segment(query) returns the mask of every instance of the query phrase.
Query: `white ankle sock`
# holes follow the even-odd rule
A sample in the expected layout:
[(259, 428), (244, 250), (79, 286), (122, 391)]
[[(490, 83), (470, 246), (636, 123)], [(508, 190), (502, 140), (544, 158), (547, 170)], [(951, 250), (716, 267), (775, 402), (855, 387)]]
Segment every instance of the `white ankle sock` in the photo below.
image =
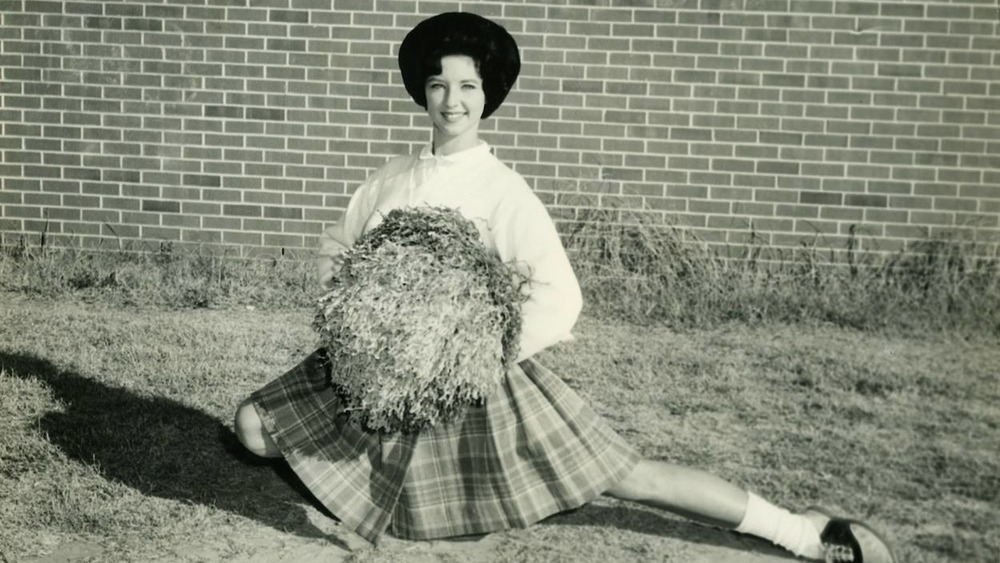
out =
[(813, 559), (823, 559), (823, 554), (820, 539), (820, 534), (812, 522), (802, 515), (794, 514), (785, 509), (776, 506), (752, 493), (748, 493), (747, 507), (741, 523), (736, 528), (737, 532), (754, 535), (768, 540), (790, 551), (797, 556)]

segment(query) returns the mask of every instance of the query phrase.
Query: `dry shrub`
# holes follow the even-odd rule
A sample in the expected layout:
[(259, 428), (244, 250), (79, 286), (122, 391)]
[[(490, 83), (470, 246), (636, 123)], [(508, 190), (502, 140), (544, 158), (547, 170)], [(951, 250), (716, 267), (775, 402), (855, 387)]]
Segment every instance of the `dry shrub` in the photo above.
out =
[(671, 224), (648, 221), (636, 214), (626, 223), (615, 209), (586, 212), (566, 235), (566, 244), (583, 289), (589, 313), (641, 323), (663, 322), (680, 327), (708, 327), (725, 322), (798, 322), (829, 323), (850, 328), (906, 331), (957, 330), (1000, 334), (1000, 257), (997, 246), (965, 240), (958, 235), (933, 237), (898, 252), (860, 254), (857, 249), (862, 241), (852, 229), (845, 249), (820, 249), (817, 240), (805, 237), (797, 249), (770, 247), (752, 232), (748, 244), (728, 246), (723, 253), (702, 242), (685, 229)]

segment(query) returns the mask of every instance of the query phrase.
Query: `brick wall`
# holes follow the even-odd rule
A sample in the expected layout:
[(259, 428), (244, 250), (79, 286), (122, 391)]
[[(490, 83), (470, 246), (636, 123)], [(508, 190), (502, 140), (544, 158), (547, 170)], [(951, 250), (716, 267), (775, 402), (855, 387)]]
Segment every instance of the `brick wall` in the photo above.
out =
[(610, 0), (447, 2), (388, 0), (216, 0), (122, 1), (0, 0), (0, 228), (7, 243), (23, 237), (89, 246), (125, 239), (168, 240), (180, 245), (221, 245), (262, 252), (309, 247), (324, 224), (334, 220), (359, 182), (389, 156), (417, 148), (429, 138), (423, 114), (406, 96), (395, 68), (395, 49), (406, 30), (426, 15), (459, 8), (500, 20), (519, 39), (525, 64), (514, 94), (483, 127), (498, 156), (524, 175), (560, 221), (567, 222), (589, 207), (618, 207), (677, 222), (711, 243), (743, 243), (752, 231), (774, 247), (791, 247), (807, 241), (840, 249), (853, 228), (870, 248), (895, 249), (933, 233), (957, 231), (982, 242), (1000, 240), (1000, 47), (997, 0), (915, 1), (774, 0)]

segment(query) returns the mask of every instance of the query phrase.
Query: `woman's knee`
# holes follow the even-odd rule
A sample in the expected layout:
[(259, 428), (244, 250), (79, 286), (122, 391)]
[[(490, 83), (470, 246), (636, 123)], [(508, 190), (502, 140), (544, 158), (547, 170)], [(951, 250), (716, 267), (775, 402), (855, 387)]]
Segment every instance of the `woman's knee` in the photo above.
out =
[(606, 494), (610, 496), (624, 500), (640, 500), (648, 495), (652, 487), (656, 485), (655, 469), (651, 461), (644, 459), (640, 459), (636, 465), (628, 475), (608, 490)]
[(606, 492), (610, 496), (624, 500), (641, 501), (653, 497), (668, 484), (672, 481), (677, 469), (676, 465), (660, 461), (641, 459), (635, 466), (630, 474)]
[(247, 399), (242, 402), (236, 411), (234, 423), (235, 434), (242, 445), (250, 452), (261, 457), (280, 457), (280, 452), (264, 428), (261, 420), (251, 400)]

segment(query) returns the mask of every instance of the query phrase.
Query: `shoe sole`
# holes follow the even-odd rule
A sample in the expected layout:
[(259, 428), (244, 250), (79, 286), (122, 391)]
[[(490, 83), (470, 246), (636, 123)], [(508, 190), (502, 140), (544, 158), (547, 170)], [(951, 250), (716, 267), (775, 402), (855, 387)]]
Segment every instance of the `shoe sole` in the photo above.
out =
[(831, 511), (822, 507), (816, 506), (811, 506), (806, 510), (821, 514), (831, 519), (836, 519), (847, 523), (853, 526), (857, 526), (864, 529), (878, 539), (886, 548), (893, 563), (899, 563), (890, 544), (883, 535), (876, 530), (870, 525), (865, 522), (852, 518), (843, 517), (835, 514)]

